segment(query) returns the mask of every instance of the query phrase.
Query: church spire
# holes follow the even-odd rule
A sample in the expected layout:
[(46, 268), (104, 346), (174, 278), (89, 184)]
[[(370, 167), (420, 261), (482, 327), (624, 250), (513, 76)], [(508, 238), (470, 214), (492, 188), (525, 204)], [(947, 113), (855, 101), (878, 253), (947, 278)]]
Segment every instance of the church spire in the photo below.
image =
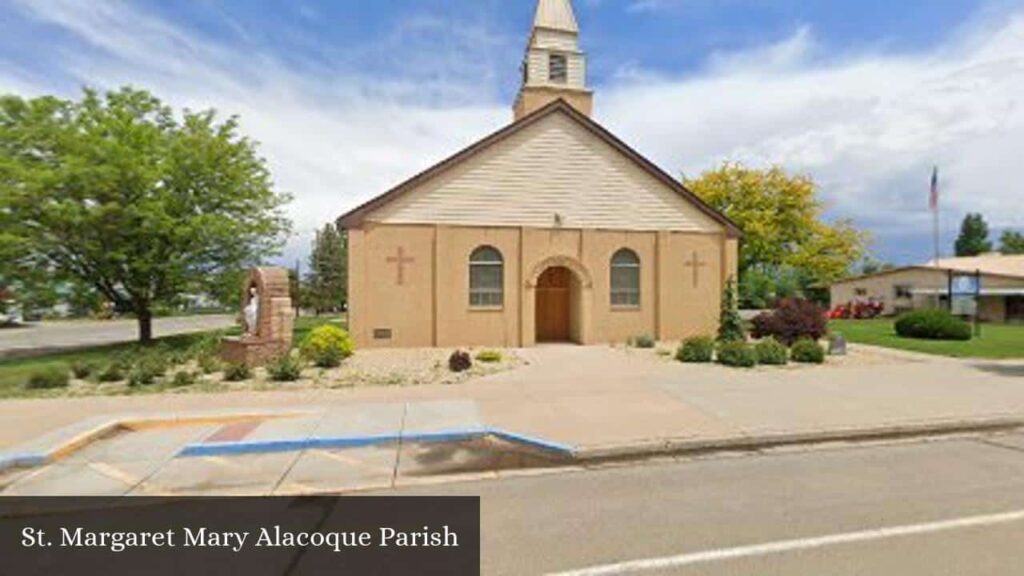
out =
[(545, 28), (551, 30), (557, 30), (576, 34), (580, 33), (571, 4), (571, 0), (540, 0), (537, 7), (534, 22), (534, 28)]
[(585, 55), (579, 48), (579, 28), (570, 0), (539, 0), (529, 41), (522, 67), (522, 85), (514, 106), (515, 120), (519, 119), (557, 99), (563, 99), (585, 115), (591, 115), (593, 94), (586, 86), (586, 68)]

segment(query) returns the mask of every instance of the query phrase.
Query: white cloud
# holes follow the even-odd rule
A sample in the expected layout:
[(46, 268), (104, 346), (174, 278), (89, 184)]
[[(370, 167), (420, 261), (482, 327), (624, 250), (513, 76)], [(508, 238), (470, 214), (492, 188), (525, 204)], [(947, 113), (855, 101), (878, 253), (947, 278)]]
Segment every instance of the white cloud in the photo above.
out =
[[(800, 27), (786, 40), (738, 53), (714, 52), (699, 70), (683, 77), (642, 68), (642, 63), (628, 62), (597, 91), (597, 118), (668, 170), (693, 176), (725, 160), (739, 159), (755, 165), (775, 163), (815, 176), (832, 206), (832, 215), (850, 217), (880, 233), (891, 257), (912, 261), (925, 255), (901, 249), (893, 239), (928, 237), (927, 186), (932, 164), (941, 166), (947, 228), (966, 210), (982, 211), (996, 228), (1024, 225), (1018, 206), (1022, 198), (1018, 163), (1024, 144), (1024, 120), (1020, 99), (1024, 91), (1024, 11), (959, 29), (946, 43), (919, 54), (868, 53), (828, 60), (809, 26)], [(504, 38), (482, 23), (453, 22), (412, 16), (373, 46), (345, 56), (346, 68), (334, 63), (338, 54), (325, 53), (300, 67), (251, 46), (235, 46), (204, 38), (121, 2), (20, 1), (23, 13), (61, 29), (78, 44), (48, 55), (76, 81), (109, 88), (128, 83), (149, 88), (175, 106), (209, 108), (240, 115), (244, 132), (260, 141), (280, 188), (296, 195), (291, 210), (299, 235), (287, 251), (291, 258), (305, 252), (312, 229), (494, 130), (510, 119), (509, 103), (498, 101), (499, 78), (516, 74), (498, 67), (524, 38)], [(55, 89), (35, 74), (5, 70), (0, 71), (0, 89), (35, 94)], [(394, 74), (365, 74), (351, 62), (372, 61), (381, 56), (393, 57)], [(469, 67), (464, 56), (471, 46), (479, 51)]]
[[(1024, 12), (998, 21), (979, 23), (927, 53), (907, 55), (866, 54), (831, 62), (811, 57), (817, 53), (810, 28), (803, 27), (782, 43), (738, 54), (716, 54), (700, 74), (676, 79), (652, 78), (634, 72), (635, 80), (599, 90), (598, 113), (607, 124), (663, 166), (695, 175), (726, 160), (741, 160), (753, 165), (776, 163), (815, 176), (837, 216), (850, 217), (889, 238), (928, 234), (930, 219), (926, 211), (928, 181), (933, 163), (942, 171), (944, 219), (950, 229), (965, 211), (982, 211), (996, 228), (1023, 225), (1024, 217), (1018, 208), (1024, 199), (1020, 173), (1020, 151), (1024, 149), (1024, 116), (1020, 107), (1024, 89)], [(897, 245), (888, 252), (898, 258), (922, 258), (921, 254), (902, 253)]]
[[(307, 252), (313, 230), (496, 128), (509, 119), (512, 112), (504, 105), (490, 105), (486, 83), (447, 80), (439, 61), (430, 81), (386, 80), (328, 67), (294, 70), (268, 54), (234, 49), (194, 36), (161, 19), (119, 3), (56, 1), (21, 5), (31, 17), (62, 28), (89, 49), (65, 50), (61, 55), (62, 68), (81, 83), (109, 89), (128, 83), (150, 89), (171, 105), (196, 109), (216, 108), (223, 114), (239, 115), (243, 132), (259, 142), (279, 188), (296, 196), (289, 209), (297, 232), (285, 253), (287, 261)], [(31, 94), (48, 91), (41, 87), (0, 77), (0, 88)], [(449, 107), (411, 102), (414, 96), (426, 101), (450, 100), (483, 102)], [(419, 21), (400, 27), (399, 37), (439, 24)]]

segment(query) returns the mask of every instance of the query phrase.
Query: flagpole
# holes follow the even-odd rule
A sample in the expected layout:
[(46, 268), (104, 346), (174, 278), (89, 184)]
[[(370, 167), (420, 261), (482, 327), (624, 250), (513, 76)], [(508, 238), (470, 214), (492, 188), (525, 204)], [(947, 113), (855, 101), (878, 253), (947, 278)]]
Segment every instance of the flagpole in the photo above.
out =
[(934, 258), (935, 266), (939, 266), (940, 255), (939, 207), (938, 180), (938, 169), (936, 165), (933, 170), (931, 198), (933, 221), (933, 238)]

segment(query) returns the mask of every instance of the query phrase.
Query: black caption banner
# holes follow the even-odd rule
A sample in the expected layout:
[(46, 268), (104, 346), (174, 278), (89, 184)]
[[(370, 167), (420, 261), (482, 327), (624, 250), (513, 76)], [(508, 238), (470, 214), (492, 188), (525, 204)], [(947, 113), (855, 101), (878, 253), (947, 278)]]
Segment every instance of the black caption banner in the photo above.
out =
[(38, 498), (0, 497), (0, 573), (25, 575), (81, 574), (124, 575), (207, 575), (244, 574), (248, 576), (324, 574), (444, 574), (449, 575), (480, 574), (480, 503), (477, 497), (380, 497), (94, 498), (90, 497)]

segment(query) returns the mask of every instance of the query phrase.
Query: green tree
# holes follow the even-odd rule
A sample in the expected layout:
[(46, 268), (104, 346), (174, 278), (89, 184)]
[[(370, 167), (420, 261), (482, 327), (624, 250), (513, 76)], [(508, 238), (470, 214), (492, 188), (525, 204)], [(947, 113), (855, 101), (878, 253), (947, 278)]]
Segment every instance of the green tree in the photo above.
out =
[(895, 268), (893, 264), (885, 262), (882, 262), (870, 256), (865, 256), (859, 265), (859, 269), (858, 274), (865, 275), (875, 274), (881, 272), (891, 270)]
[(1024, 254), (1024, 234), (1018, 232), (1006, 230), (1002, 234), (1000, 240), (1000, 253), (1008, 255), (1019, 255)]
[(301, 310), (308, 305), (308, 299), (307, 290), (300, 274), (299, 261), (296, 261), (295, 267), (288, 270), (289, 284), (289, 295), (295, 310), (296, 317), (301, 317)]
[(103, 94), (87, 89), (80, 101), (66, 101), (51, 96), (27, 100), (16, 96), (0, 96), (0, 198), (4, 207), (1, 219), (15, 224), (7, 232), (21, 249), (17, 276), (31, 264), (54, 282), (66, 276), (92, 287), (120, 310), (132, 311), (138, 320), (140, 341), (151, 340), (153, 308), (172, 304), (183, 293), (223, 293), (225, 278), (237, 278), (239, 270), (256, 264), (279, 250), (291, 225), (281, 210), (290, 197), (274, 190), (268, 170), (252, 141), (239, 135), (235, 117), (219, 122), (214, 111), (175, 113), (147, 92), (127, 87)]
[(317, 313), (341, 311), (347, 302), (347, 233), (343, 230), (339, 232), (332, 223), (328, 223), (315, 236), (309, 261), (310, 270), (307, 276), (308, 303)]
[[(852, 266), (864, 256), (869, 237), (846, 220), (826, 222), (824, 218), (825, 205), (819, 198), (817, 185), (808, 176), (791, 176), (778, 166), (763, 170), (751, 169), (737, 163), (727, 163), (692, 180), (686, 180), (684, 184), (707, 203), (734, 221), (744, 232), (739, 261), (740, 283), (745, 285), (750, 280), (766, 287), (773, 285), (785, 287), (794, 278), (798, 279), (801, 290), (816, 286), (826, 285), (850, 275)], [(771, 299), (775, 296), (762, 290), (759, 299)], [(752, 291), (745, 288), (743, 292), (745, 302)]]
[(993, 247), (989, 239), (989, 228), (981, 214), (971, 213), (966, 215), (961, 225), (960, 233), (955, 242), (955, 253), (957, 257), (973, 256), (992, 251)]
[(720, 316), (720, 324), (718, 334), (718, 341), (723, 342), (742, 342), (746, 340), (746, 331), (744, 327), (742, 319), (738, 311), (738, 302), (736, 284), (734, 278), (730, 277), (727, 282), (722, 296)]

